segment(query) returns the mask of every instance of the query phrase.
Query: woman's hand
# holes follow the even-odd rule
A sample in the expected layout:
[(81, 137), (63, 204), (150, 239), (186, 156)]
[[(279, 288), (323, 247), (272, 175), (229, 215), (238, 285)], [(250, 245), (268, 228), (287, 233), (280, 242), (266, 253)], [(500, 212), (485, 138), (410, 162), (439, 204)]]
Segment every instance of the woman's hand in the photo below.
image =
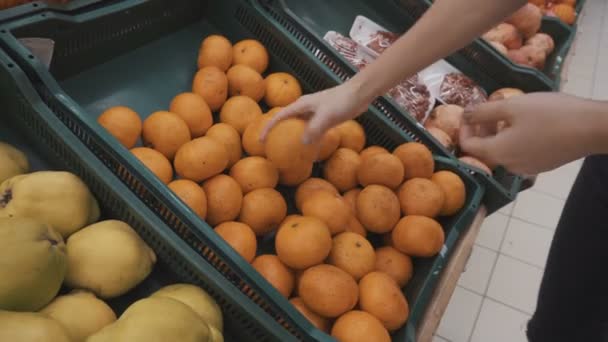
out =
[[(506, 100), (486, 103), (465, 111), (464, 125), (461, 130), (460, 144), (463, 151), (485, 161), (491, 166), (500, 165), (515, 173), (531, 175), (550, 170), (577, 159), (596, 153), (602, 153), (606, 148), (606, 135), (608, 131), (608, 112), (605, 104), (557, 93), (536, 93), (511, 98)], [(488, 127), (495, 127), (499, 121), (505, 121), (508, 127), (494, 135)]]
[(270, 129), (280, 121), (292, 117), (300, 117), (309, 120), (307, 128), (303, 136), (303, 142), (307, 144), (316, 141), (320, 140), (324, 133), (331, 128), (343, 122), (354, 118), (366, 110), (372, 100), (367, 100), (358, 94), (357, 87), (354, 82), (350, 81), (341, 85), (319, 92), (303, 96), (295, 102), (278, 112), (262, 131), (261, 138), (263, 141)]

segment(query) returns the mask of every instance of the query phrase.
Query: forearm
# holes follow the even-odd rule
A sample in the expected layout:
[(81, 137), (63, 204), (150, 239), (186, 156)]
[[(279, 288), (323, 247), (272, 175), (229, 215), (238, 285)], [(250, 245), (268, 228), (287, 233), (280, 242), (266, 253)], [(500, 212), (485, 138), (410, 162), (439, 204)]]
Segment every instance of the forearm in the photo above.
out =
[(370, 102), (376, 97), (385, 93), (401, 81), (440, 59), (465, 46), (501, 21), (526, 3), (526, 0), (436, 0), (434, 4), (414, 26), (379, 57), (376, 61), (365, 68), (349, 81), (361, 99)]
[(587, 114), (578, 118), (579, 125), (577, 127), (579, 128), (577, 133), (580, 137), (580, 142), (582, 143), (585, 150), (585, 155), (602, 154), (608, 154), (608, 102), (604, 101), (580, 100), (581, 102), (578, 107), (582, 109), (581, 113)]

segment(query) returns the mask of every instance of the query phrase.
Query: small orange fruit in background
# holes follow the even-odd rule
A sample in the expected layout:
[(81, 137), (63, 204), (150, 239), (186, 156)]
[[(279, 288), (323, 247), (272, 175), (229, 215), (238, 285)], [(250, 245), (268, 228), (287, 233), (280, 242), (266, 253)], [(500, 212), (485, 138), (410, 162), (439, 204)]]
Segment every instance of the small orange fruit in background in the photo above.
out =
[(265, 157), (265, 143), (260, 140), (262, 131), (272, 118), (274, 115), (274, 113), (269, 112), (258, 117), (247, 126), (243, 134), (242, 138), (242, 142), (244, 150), (251, 156), (258, 156)]
[(318, 219), (313, 217), (297, 216), (291, 216), (282, 223), (275, 237), (275, 247), (278, 257), (288, 266), (296, 270), (302, 270), (318, 264), (322, 263), (329, 254), (332, 246), (332, 239), (329, 229), (325, 223)]
[(331, 251), (327, 261), (330, 264), (340, 268), (350, 274), (356, 281), (375, 269), (376, 256), (374, 249), (370, 242), (364, 237), (355, 233), (345, 232), (334, 237)]
[(444, 190), (435, 183), (428, 179), (422, 178), (413, 178), (404, 183), (400, 188), (398, 192), (398, 195), (403, 215), (419, 215), (433, 218), (439, 215), (443, 207), (445, 199)]
[(311, 177), (313, 169), (313, 163), (304, 163), (302, 164), (296, 164), (290, 167), (286, 168), (279, 168), (279, 184), (286, 186), (298, 186)]
[(289, 269), (286, 265), (281, 262), (279, 258), (275, 255), (266, 254), (256, 257), (252, 263), (253, 267), (286, 298), (289, 298), (295, 286), (295, 277), (293, 271)]
[(383, 185), (392, 189), (396, 189), (402, 183), (404, 176), (404, 167), (398, 157), (384, 152), (362, 158), (362, 161), (357, 173), (358, 182), (363, 186), (367, 186), (372, 184)]
[(207, 222), (213, 226), (224, 222), (236, 220), (241, 210), (243, 198), (242, 190), (237, 182), (229, 176), (220, 174), (204, 182), (202, 186), (207, 196), (208, 209), (207, 216)]
[(356, 217), (355, 215), (352, 215), (347, 226), (345, 231), (347, 232), (351, 232), (359, 235), (363, 237), (367, 237), (367, 232), (363, 226)]
[(207, 213), (207, 198), (203, 189), (196, 183), (192, 181), (184, 179), (179, 179), (168, 184), (168, 186), (175, 194), (178, 197), (199, 216), (203, 221), (206, 217)]
[(362, 189), (360, 188), (356, 188), (350, 190), (345, 193), (344, 192), (343, 198), (345, 202), (349, 205), (353, 214), (356, 215), (356, 200)]
[(222, 144), (225, 148), (228, 153), (228, 162), (227, 167), (231, 167), (240, 160), (242, 155), (241, 140), (239, 133), (232, 126), (223, 123), (219, 123), (212, 126), (206, 133), (206, 137), (210, 138)]
[(256, 102), (249, 97), (245, 96), (233, 96), (225, 103), (220, 112), (220, 121), (230, 125), (236, 129), (241, 134), (243, 134), (248, 125), (258, 118), (262, 116), (262, 110)]
[(225, 147), (220, 142), (208, 137), (202, 137), (193, 140), (185, 144), (177, 151), (174, 162), (175, 172), (182, 178), (188, 179), (196, 182), (200, 182), (221, 173), (228, 166), (228, 156)]
[(248, 262), (250, 263), (255, 259), (257, 248), (257, 242), (256, 237), (250, 227), (243, 223), (237, 222), (225, 222), (215, 227), (214, 231), (220, 236), (236, 251)]
[(306, 318), (318, 329), (324, 332), (329, 332), (330, 323), (327, 319), (315, 313), (306, 306), (303, 301), (300, 297), (295, 297), (290, 299), (290, 303)]
[(255, 70), (247, 65), (240, 64), (232, 66), (228, 71), (227, 75), (229, 86), (229, 96), (236, 96), (240, 95), (249, 97), (258, 103), (263, 98), (265, 91), (265, 86), (263, 77)]
[(357, 187), (358, 183), (357, 173), (361, 163), (361, 159), (358, 153), (350, 149), (344, 148), (339, 148), (326, 162), (323, 170), (324, 178), (334, 185), (339, 191), (344, 192)]
[(164, 183), (166, 184), (170, 183), (173, 178), (173, 169), (170, 162), (164, 155), (157, 151), (149, 148), (143, 147), (137, 147), (130, 150), (132, 154), (146, 166), (154, 174)]
[(425, 145), (414, 142), (410, 142), (401, 145), (394, 150), (393, 154), (400, 159), (404, 167), (405, 181), (414, 178), (425, 178), (430, 179), (433, 174), (435, 165), (432, 153)]
[(268, 106), (273, 107), (285, 107), (294, 102), (302, 96), (302, 90), (299, 81), (289, 73), (279, 72), (268, 75), (265, 80), (265, 92), (264, 99)]
[(458, 175), (450, 171), (439, 171), (432, 176), (431, 180), (441, 188), (445, 194), (445, 198), (443, 206), (439, 215), (446, 216), (455, 214), (464, 207), (466, 200), (466, 188), (464, 183)]
[(576, 21), (576, 12), (573, 7), (567, 4), (557, 4), (551, 8), (551, 11), (566, 24), (571, 25)]
[(190, 130), (192, 138), (202, 137), (213, 123), (213, 119), (211, 111), (204, 99), (198, 94), (188, 92), (177, 95), (172, 101), (170, 105), (170, 112), (174, 113), (181, 117), (186, 123)]
[(347, 148), (359, 153), (364, 149), (366, 142), (366, 136), (365, 132), (363, 128), (356, 120), (350, 120), (336, 126), (338, 130), (341, 134), (340, 147)]
[(224, 72), (216, 67), (212, 66), (208, 66), (201, 69), (196, 73), (193, 82), (192, 91), (202, 97), (213, 112), (219, 110), (226, 101), (228, 96), (228, 79)]
[(265, 150), (267, 158), (273, 162), (279, 169), (286, 169), (298, 166), (310, 164), (317, 158), (319, 143), (303, 144), (302, 137), (307, 125), (306, 121), (299, 119), (286, 119), (276, 124), (266, 136)]
[(254, 156), (244, 158), (237, 162), (230, 170), (230, 176), (234, 178), (240, 185), (244, 194), (246, 194), (254, 190), (262, 188), (275, 188), (278, 183), (279, 176), (277, 168), (271, 162), (266, 159), (261, 157)]
[(308, 307), (314, 312), (324, 317), (331, 318), (337, 317), (354, 308), (357, 303), (359, 295), (357, 284), (353, 277), (341, 269), (332, 265), (322, 264), (311, 267), (304, 272), (300, 279), (298, 287), (298, 292), (304, 303)]
[(323, 136), (320, 141), (320, 148), (318, 158), (319, 161), (327, 160), (338, 148), (340, 144), (341, 137), (340, 133), (336, 128), (332, 128), (327, 131)]
[(142, 121), (138, 114), (130, 108), (123, 106), (118, 106), (107, 109), (98, 118), (98, 123), (102, 126), (124, 146), (125, 148), (130, 149), (134, 147), (142, 132)]
[(222, 71), (226, 71), (232, 65), (233, 55), (232, 43), (225, 37), (218, 35), (210, 35), (203, 40), (199, 49), (199, 54), (197, 63), (199, 69), (210, 66), (214, 66), (218, 68)]
[(361, 279), (359, 283), (359, 305), (362, 310), (367, 312), (379, 319), (388, 331), (395, 331), (404, 325), (409, 315), (409, 306), (407, 301), (394, 279), (382, 272), (371, 272)]
[(432, 218), (412, 215), (404, 217), (397, 223), (392, 233), (393, 246), (398, 250), (410, 256), (419, 257), (431, 257), (440, 252), (445, 240), (444, 232), (440, 224)]
[(233, 47), (233, 65), (243, 64), (252, 68), (261, 74), (265, 72), (269, 63), (269, 56), (266, 49), (259, 41), (251, 39), (248, 39), (237, 42)]
[(400, 252), (392, 246), (386, 246), (376, 249), (376, 255), (375, 270), (386, 273), (395, 280), (400, 288), (402, 288), (407, 285), (413, 274), (413, 263), (410, 257)]
[(332, 235), (335, 235), (345, 231), (352, 214), (349, 207), (343, 200), (340, 195), (334, 194), (325, 190), (316, 190), (309, 195), (302, 204), (302, 215), (307, 216), (316, 217), (325, 223), (328, 227)]
[(388, 232), (397, 224), (401, 216), (401, 212), (398, 198), (392, 190), (384, 186), (378, 185), (369, 185), (363, 189), (357, 198), (357, 216), (359, 220), (368, 231), (381, 234)]
[(260, 188), (252, 191), (245, 195), (243, 201), (239, 221), (248, 224), (258, 236), (264, 235), (276, 229), (280, 225), (287, 215), (287, 205), (285, 200), (279, 192), (272, 188)]
[(191, 136), (189, 127), (183, 119), (177, 115), (173, 113), (165, 111), (159, 111), (152, 114), (143, 121), (143, 131), (142, 136), (144, 145), (160, 152), (171, 161), (180, 147), (191, 140)]
[(370, 146), (361, 151), (360, 154), (362, 160), (368, 157), (369, 157), (380, 154), (389, 154), (390, 152), (384, 148), (380, 146)]
[(295, 194), (295, 200), (296, 206), (301, 212), (303, 203), (315, 192), (318, 190), (322, 190), (327, 191), (335, 195), (339, 195), (338, 191), (332, 184), (325, 180), (320, 178), (309, 178), (301, 184), (298, 187)]
[(340, 342), (391, 342), (391, 338), (388, 332), (381, 322), (374, 316), (366, 312), (357, 310), (353, 310), (346, 313), (337, 319), (332, 328), (330, 335)]

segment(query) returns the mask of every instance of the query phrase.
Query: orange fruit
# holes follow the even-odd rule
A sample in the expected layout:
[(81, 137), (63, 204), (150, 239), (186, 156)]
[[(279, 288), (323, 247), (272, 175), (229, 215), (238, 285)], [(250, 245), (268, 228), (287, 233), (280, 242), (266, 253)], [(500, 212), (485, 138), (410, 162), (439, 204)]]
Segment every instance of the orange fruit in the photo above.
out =
[(430, 217), (432, 218), (438, 216), (443, 207), (445, 199), (445, 195), (441, 187), (440, 187), (429, 179), (421, 178), (413, 178), (404, 183), (400, 188), (398, 192), (398, 195), (403, 215), (418, 215)]
[(374, 316), (366, 312), (357, 310), (353, 310), (346, 313), (338, 318), (333, 325), (331, 332), (331, 336), (341, 342), (391, 342), (391, 338), (388, 332), (381, 322)]
[(388, 275), (382, 272), (371, 272), (361, 279), (359, 283), (359, 296), (360, 300), (359, 305), (362, 310), (367, 312), (379, 319), (388, 331), (395, 331), (404, 325), (409, 315), (409, 309), (408, 302), (395, 281)]
[(301, 210), (303, 215), (317, 218), (324, 222), (328, 227), (332, 235), (335, 235), (345, 231), (352, 214), (348, 206), (339, 195), (323, 190), (317, 190), (313, 192), (303, 201)]
[(261, 74), (267, 69), (269, 61), (269, 56), (265, 47), (258, 41), (251, 39), (248, 39), (237, 42), (233, 47), (233, 65), (243, 64), (252, 68), (256, 71)]
[(355, 233), (345, 232), (334, 237), (331, 251), (327, 261), (330, 264), (338, 267), (350, 274), (356, 280), (358, 280), (370, 272), (374, 270), (376, 258), (374, 249), (369, 241), (364, 237)]
[(414, 142), (409, 142), (401, 145), (394, 150), (393, 154), (400, 159), (403, 164), (405, 180), (408, 180), (414, 178), (425, 178), (430, 179), (433, 174), (435, 165), (432, 153), (425, 145)]
[(293, 271), (280, 261), (280, 259), (275, 255), (266, 254), (256, 257), (252, 264), (253, 268), (257, 270), (263, 277), (281, 293), (284, 297), (289, 298), (294, 288), (295, 282), (295, 277)]
[(446, 216), (455, 214), (464, 207), (466, 200), (466, 188), (464, 183), (458, 175), (450, 171), (439, 171), (432, 176), (431, 180), (441, 188), (445, 194), (445, 198), (443, 206), (439, 215)]
[(434, 256), (441, 251), (444, 243), (444, 232), (440, 224), (432, 218), (412, 215), (404, 217), (397, 223), (392, 233), (392, 239), (394, 247), (398, 250), (410, 256), (419, 257), (430, 257)]
[(257, 239), (250, 227), (245, 224), (238, 222), (225, 222), (215, 227), (214, 231), (221, 237), (237, 252), (248, 262), (251, 263), (255, 258), (257, 247)]
[(253, 157), (248, 157), (240, 160), (230, 169), (230, 176), (234, 178), (240, 185), (244, 193), (246, 194), (254, 190), (262, 188), (275, 188), (278, 183), (279, 176), (277, 168), (271, 162), (264, 158), (255, 156)]
[(293, 216), (283, 222), (278, 231), (275, 238), (275, 248), (278, 256), (284, 264), (292, 268), (298, 270), (306, 269), (312, 266), (322, 263), (329, 254), (332, 246), (332, 239), (329, 229), (325, 223), (315, 217)]
[(324, 190), (329, 192), (332, 194), (337, 195), (339, 194), (336, 188), (330, 183), (323, 179), (319, 178), (309, 178), (301, 184), (298, 187), (295, 194), (295, 203), (297, 208), (301, 211), (303, 203), (315, 192), (318, 190)]
[(165, 184), (169, 184), (173, 178), (173, 169), (170, 162), (164, 155), (157, 151), (149, 148), (143, 147), (137, 147), (130, 150), (131, 153)]
[(361, 158), (355, 151), (345, 148), (339, 148), (326, 162), (323, 170), (324, 178), (334, 185), (340, 192), (345, 192), (358, 186), (358, 180), (357, 176), (358, 170), (361, 164)]
[(178, 95), (173, 99), (170, 105), (170, 112), (174, 113), (181, 117), (186, 123), (190, 129), (191, 137), (195, 138), (203, 136), (213, 123), (213, 119), (211, 111), (204, 99), (200, 95), (193, 93), (187, 92)]
[(278, 113), (279, 112), (284, 108), (282, 107), (275, 107), (271, 109), (265, 114), (270, 116), (271, 116), (271, 117)]
[(264, 80), (260, 74), (255, 70), (247, 65), (240, 64), (231, 67), (228, 71), (227, 74), (230, 96), (238, 96), (240, 95), (249, 97), (258, 103), (263, 98), (265, 91), (265, 87)]
[(341, 269), (332, 265), (322, 264), (311, 267), (304, 272), (300, 279), (298, 287), (298, 292), (304, 303), (308, 307), (314, 312), (324, 317), (331, 318), (337, 317), (354, 308), (357, 303), (359, 297), (357, 284), (353, 277)]
[(197, 63), (199, 69), (210, 66), (218, 67), (222, 71), (226, 71), (231, 66), (233, 58), (232, 43), (226, 38), (219, 35), (210, 35), (203, 40), (199, 49), (199, 53)]
[(176, 114), (165, 111), (159, 111), (152, 114), (144, 120), (142, 134), (143, 141), (145, 146), (152, 148), (160, 152), (171, 161), (180, 147), (191, 140), (190, 129), (184, 120)]
[(305, 163), (301, 165), (297, 165), (283, 169), (279, 167), (279, 184), (287, 186), (297, 186), (301, 184), (309, 178), (312, 174), (313, 167), (313, 163)]
[(203, 220), (206, 218), (207, 212), (207, 198), (203, 189), (196, 183), (192, 181), (184, 179), (179, 179), (168, 184), (168, 186), (175, 194), (178, 197)]
[(383, 147), (379, 146), (370, 146), (361, 151), (360, 154), (361, 158), (363, 159), (379, 154), (389, 154), (390, 152)]
[(256, 102), (249, 97), (245, 96), (233, 96), (222, 106), (220, 113), (220, 121), (230, 125), (236, 129), (241, 134), (243, 134), (248, 125), (253, 122), (257, 118), (262, 116), (262, 110)]
[(125, 148), (130, 149), (134, 147), (142, 132), (142, 121), (138, 114), (130, 108), (122, 106), (118, 106), (107, 109), (99, 116), (97, 120), (99, 124), (103, 127), (122, 144)]
[(351, 209), (351, 211), (355, 216), (357, 211), (356, 208), (356, 200), (362, 189), (358, 188), (357, 188), (349, 190), (345, 193), (344, 193), (343, 197), (344, 201), (348, 204)]
[(282, 72), (274, 73), (267, 76), (265, 80), (265, 92), (264, 99), (267, 105), (271, 107), (285, 107), (294, 102), (302, 96), (302, 89), (298, 80), (290, 74)]
[(243, 199), (239, 221), (248, 224), (258, 236), (264, 235), (272, 231), (278, 227), (286, 217), (287, 211), (287, 205), (282, 195), (274, 189), (270, 188), (260, 188), (252, 191), (245, 195)]
[(228, 158), (226, 148), (220, 142), (208, 137), (202, 137), (193, 140), (185, 144), (177, 151), (174, 162), (174, 166), (177, 174), (182, 178), (188, 179), (196, 182), (200, 182), (221, 173), (228, 166)]
[(362, 161), (357, 173), (358, 180), (361, 185), (366, 186), (372, 184), (383, 185), (395, 190), (402, 183), (404, 176), (404, 168), (399, 158), (391, 154), (385, 153), (379, 153), (374, 155), (369, 155), (365, 158), (362, 158)]
[(363, 128), (357, 121), (353, 120), (349, 120), (337, 126), (337, 128), (341, 135), (340, 143), (340, 147), (347, 148), (353, 150), (358, 153), (362, 151), (365, 146), (366, 142), (366, 137), (365, 132)]
[(330, 323), (327, 319), (315, 313), (307, 307), (303, 301), (300, 297), (295, 297), (290, 299), (290, 303), (307, 319), (318, 329), (324, 332), (329, 332)]
[(303, 165), (311, 164), (316, 159), (318, 151), (318, 143), (306, 144), (302, 144), (302, 137), (307, 125), (306, 121), (299, 119), (287, 119), (280, 122), (270, 130), (266, 137), (265, 151), (268, 158), (280, 169), (286, 169)]
[(241, 159), (242, 155), (241, 140), (240, 136), (236, 129), (231, 126), (227, 124), (222, 123), (218, 123), (210, 127), (206, 133), (206, 137), (210, 138), (222, 144), (228, 153), (228, 162), (227, 167), (231, 167), (237, 162)]
[(355, 215), (351, 215), (351, 217), (345, 231), (347, 232), (351, 232), (359, 235), (363, 237), (367, 237), (367, 232), (363, 226), (356, 217)]
[(195, 75), (192, 87), (192, 92), (201, 95), (211, 110), (215, 111), (219, 110), (226, 101), (228, 94), (228, 79), (224, 72), (216, 67), (212, 66), (208, 66), (200, 69)]
[(265, 143), (261, 141), (261, 132), (273, 117), (275, 113), (268, 112), (268, 113), (258, 117), (248, 125), (243, 134), (242, 138), (242, 142), (244, 150), (251, 156), (258, 156), (265, 157)]
[(359, 220), (368, 231), (381, 234), (388, 232), (396, 225), (401, 216), (400, 207), (398, 198), (392, 190), (386, 187), (379, 185), (369, 185), (363, 189), (357, 198), (356, 207), (357, 205), (357, 216)]
[(551, 8), (551, 11), (566, 24), (571, 25), (576, 21), (576, 12), (572, 6), (568, 4), (557, 4)]
[(208, 209), (207, 216), (207, 221), (210, 225), (214, 226), (221, 223), (234, 220), (238, 217), (241, 210), (243, 199), (243, 195), (239, 184), (232, 178), (226, 175), (220, 174), (204, 182), (202, 186), (207, 196)]
[(340, 144), (340, 137), (341, 139), (340, 133), (336, 128), (332, 128), (326, 132), (323, 136), (320, 141), (320, 148), (318, 156), (318, 160), (321, 161), (329, 159), (334, 152), (336, 151)]
[(400, 288), (402, 288), (407, 285), (413, 274), (413, 266), (412, 259), (408, 256), (400, 252), (392, 246), (385, 246), (376, 250), (376, 255), (375, 270), (386, 273), (395, 280)]

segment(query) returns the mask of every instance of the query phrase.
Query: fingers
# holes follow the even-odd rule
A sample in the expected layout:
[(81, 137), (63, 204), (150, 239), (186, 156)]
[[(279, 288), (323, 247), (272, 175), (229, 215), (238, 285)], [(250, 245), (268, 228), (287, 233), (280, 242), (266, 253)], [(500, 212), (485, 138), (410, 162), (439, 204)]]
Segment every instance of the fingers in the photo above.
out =
[(318, 112), (313, 115), (309, 122), (305, 131), (302, 137), (302, 143), (307, 144), (318, 141), (322, 138), (323, 134), (332, 126), (329, 116), (322, 112)]
[(504, 105), (502, 101), (497, 101), (495, 102), (488, 102), (474, 107), (466, 108), (464, 115), (464, 121), (468, 124), (472, 125), (481, 124), (494, 124), (500, 121), (510, 121), (512, 117), (509, 111), (504, 110)]
[(470, 125), (464, 125), (461, 127), (459, 140), (461, 149), (466, 153), (479, 159), (489, 164), (495, 164), (495, 152), (491, 150), (495, 144), (496, 136), (481, 137), (475, 135), (474, 126)]
[(260, 136), (260, 141), (264, 142), (268, 133), (276, 124), (285, 119), (298, 116), (303, 114), (308, 113), (313, 111), (313, 102), (309, 96), (304, 96), (299, 99), (293, 103), (279, 111), (262, 130)]

